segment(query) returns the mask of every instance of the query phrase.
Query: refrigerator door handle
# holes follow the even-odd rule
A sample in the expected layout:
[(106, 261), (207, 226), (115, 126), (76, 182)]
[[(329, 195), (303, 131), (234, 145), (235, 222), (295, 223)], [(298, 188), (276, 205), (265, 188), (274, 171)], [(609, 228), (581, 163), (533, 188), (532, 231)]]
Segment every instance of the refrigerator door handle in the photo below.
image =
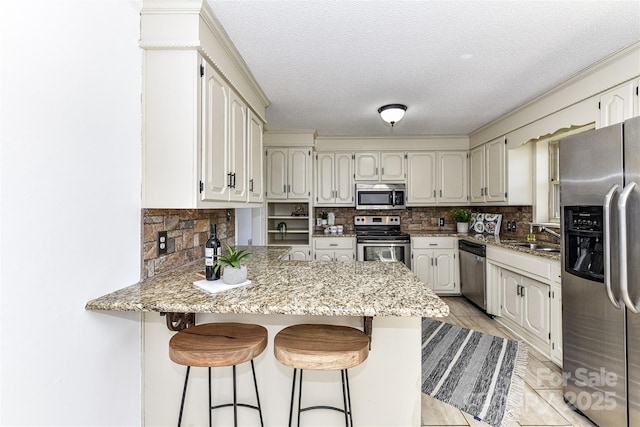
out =
[(628, 199), (636, 186), (636, 182), (631, 182), (623, 190), (618, 201), (618, 208), (620, 227), (619, 229), (620, 233), (619, 239), (620, 243), (620, 263), (619, 267), (620, 273), (620, 285), (621, 295), (624, 302), (628, 309), (637, 314), (640, 313), (640, 311), (630, 297), (628, 287), (628, 272), (627, 241), (627, 216), (626, 207)]
[(605, 286), (609, 300), (615, 308), (619, 309), (623, 308), (614, 295), (612, 290), (611, 281), (611, 204), (613, 197), (617, 192), (619, 188), (619, 184), (614, 184), (610, 189), (605, 196), (603, 205), (604, 233), (604, 272)]

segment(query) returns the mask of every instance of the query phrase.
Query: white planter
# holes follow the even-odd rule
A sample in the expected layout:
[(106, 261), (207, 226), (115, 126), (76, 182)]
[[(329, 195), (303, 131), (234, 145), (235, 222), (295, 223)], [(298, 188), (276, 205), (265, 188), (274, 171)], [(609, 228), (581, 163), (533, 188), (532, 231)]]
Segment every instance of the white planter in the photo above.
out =
[(468, 233), (469, 229), (469, 223), (467, 222), (457, 222), (457, 232), (460, 233)]
[(227, 265), (224, 268), (222, 279), (224, 283), (231, 285), (238, 284), (243, 282), (247, 280), (247, 268), (245, 265), (241, 265), (238, 269)]

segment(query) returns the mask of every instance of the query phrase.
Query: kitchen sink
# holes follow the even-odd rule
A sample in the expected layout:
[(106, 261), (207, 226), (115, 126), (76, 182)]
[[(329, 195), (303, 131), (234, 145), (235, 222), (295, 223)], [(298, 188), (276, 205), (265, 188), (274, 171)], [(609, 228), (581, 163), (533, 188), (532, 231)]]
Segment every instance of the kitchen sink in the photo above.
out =
[(526, 248), (536, 251), (559, 253), (561, 248), (557, 247), (544, 245), (544, 244), (528, 242), (506, 242), (508, 245)]

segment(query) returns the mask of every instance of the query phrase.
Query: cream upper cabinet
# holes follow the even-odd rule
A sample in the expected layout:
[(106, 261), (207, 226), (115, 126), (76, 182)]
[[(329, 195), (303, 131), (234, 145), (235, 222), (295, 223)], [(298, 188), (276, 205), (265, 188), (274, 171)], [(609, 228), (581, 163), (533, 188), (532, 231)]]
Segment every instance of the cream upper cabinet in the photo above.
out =
[(316, 161), (315, 172), (315, 188), (316, 206), (353, 206), (355, 202), (354, 197), (354, 180), (353, 182), (354, 157), (352, 153), (316, 153), (315, 157)]
[(638, 89), (639, 84), (639, 80), (632, 80), (614, 88), (600, 95), (599, 104), (600, 113), (597, 128), (605, 127), (611, 125), (622, 122), (632, 117), (636, 116), (640, 113)]
[(516, 148), (507, 149), (507, 140), (503, 136), (469, 150), (469, 190), (470, 202), (475, 204), (480, 203), (495, 205), (527, 205), (532, 204), (533, 194), (533, 144), (525, 144)]
[(355, 154), (355, 181), (374, 181), (397, 182), (401, 182), (405, 180), (405, 156), (404, 152), (361, 152)]
[(439, 203), (448, 205), (461, 204), (468, 204), (468, 158), (467, 152), (453, 151), (451, 152), (438, 152), (437, 160), (438, 168), (437, 194)]
[(505, 202), (507, 195), (505, 190), (506, 184), (506, 178), (505, 173), (506, 159), (505, 154), (506, 152), (505, 141), (502, 137), (470, 150), (469, 156), (470, 182), (471, 194), (470, 201), (473, 203), (486, 203)]
[[(250, 113), (254, 115), (255, 125), (262, 127), (268, 100), (230, 40), (215, 23), (215, 19), (209, 7), (204, 3), (181, 6), (164, 2), (154, 2), (153, 6), (145, 4), (141, 12), (140, 46), (143, 50), (142, 99), (143, 128), (142, 203), (143, 208), (203, 208), (242, 207), (249, 201), (250, 159)], [(254, 167), (258, 170), (258, 162), (253, 162)], [(258, 158), (263, 163), (262, 152)]]
[(427, 152), (411, 152), (407, 154), (407, 192), (406, 205), (428, 205), (437, 203), (436, 165), (437, 159), (437, 152), (429, 151)]
[(264, 177), (263, 147), (263, 122), (249, 110), (248, 131), (248, 168), (249, 172), (248, 177), (248, 198), (249, 202), (264, 202), (264, 190), (263, 181)]
[(201, 200), (208, 201), (224, 200), (228, 199), (230, 183), (230, 169), (229, 158), (230, 148), (228, 136), (229, 132), (228, 120), (229, 112), (229, 88), (222, 78), (207, 61), (202, 61), (202, 78), (204, 82), (202, 90), (202, 140), (202, 173)]
[(426, 152), (408, 152), (407, 157), (407, 205), (414, 206), (440, 204), (449, 205), (468, 204), (468, 163), (466, 151), (437, 152), (433, 151)]
[(306, 200), (310, 199), (311, 193), (311, 149), (306, 147), (292, 148), (277, 147), (266, 149), (267, 180), (266, 197), (269, 199), (285, 199)]

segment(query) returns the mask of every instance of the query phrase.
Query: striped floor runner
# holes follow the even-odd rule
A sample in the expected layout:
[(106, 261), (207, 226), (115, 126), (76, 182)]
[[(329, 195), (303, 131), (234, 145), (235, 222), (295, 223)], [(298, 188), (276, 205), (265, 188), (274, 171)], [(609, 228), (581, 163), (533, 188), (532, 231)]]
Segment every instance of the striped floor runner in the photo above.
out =
[(517, 420), (523, 399), (524, 376), (527, 356), (525, 346), (521, 343), (430, 319), (424, 318), (422, 324), (422, 392), (449, 404), (492, 426), (505, 426), (513, 424)]

